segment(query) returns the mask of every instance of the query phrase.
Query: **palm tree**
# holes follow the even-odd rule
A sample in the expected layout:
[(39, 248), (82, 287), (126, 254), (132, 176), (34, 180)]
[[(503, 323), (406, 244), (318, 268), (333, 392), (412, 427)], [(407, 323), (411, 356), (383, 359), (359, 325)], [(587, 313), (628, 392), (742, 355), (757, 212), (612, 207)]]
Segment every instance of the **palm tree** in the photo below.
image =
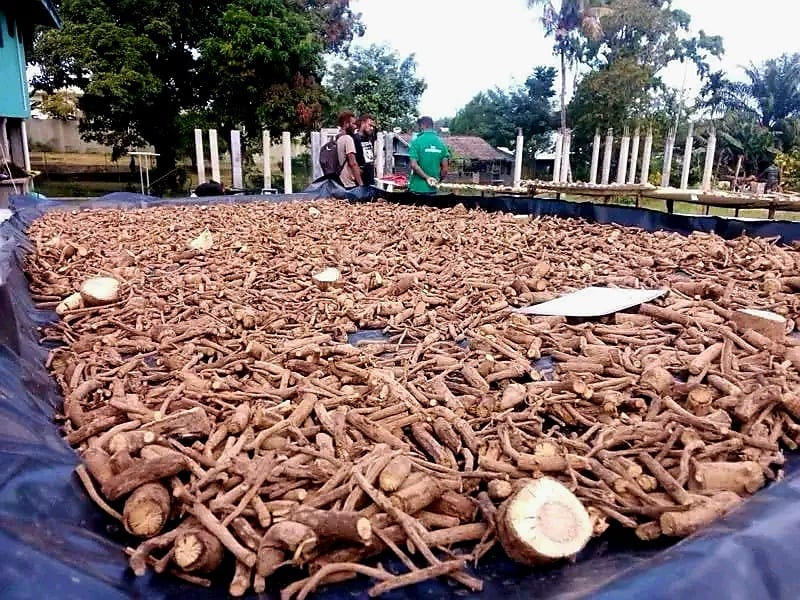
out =
[(567, 59), (574, 55), (574, 40), (571, 35), (577, 32), (594, 41), (599, 40), (603, 34), (600, 19), (613, 11), (602, 5), (605, 0), (561, 0), (561, 7), (557, 10), (552, 0), (526, 0), (529, 8), (540, 6), (544, 7), (542, 19), (546, 34), (554, 36), (561, 63), (561, 89), (560, 96), (561, 130), (563, 134), (566, 130), (566, 93)]
[(768, 60), (760, 67), (752, 64), (744, 70), (748, 80), (740, 89), (744, 94), (743, 100), (757, 113), (763, 125), (772, 128), (788, 118), (800, 114), (800, 53), (791, 55), (784, 55), (777, 59)]

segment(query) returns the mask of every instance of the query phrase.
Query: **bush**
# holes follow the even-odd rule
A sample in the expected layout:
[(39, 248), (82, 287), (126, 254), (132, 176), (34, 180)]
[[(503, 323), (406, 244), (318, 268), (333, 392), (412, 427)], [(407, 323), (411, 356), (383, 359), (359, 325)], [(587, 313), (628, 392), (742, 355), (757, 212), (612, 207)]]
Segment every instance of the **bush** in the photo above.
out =
[(796, 148), (788, 153), (779, 152), (776, 157), (775, 161), (781, 172), (781, 182), (782, 188), (786, 191), (800, 191), (800, 148)]

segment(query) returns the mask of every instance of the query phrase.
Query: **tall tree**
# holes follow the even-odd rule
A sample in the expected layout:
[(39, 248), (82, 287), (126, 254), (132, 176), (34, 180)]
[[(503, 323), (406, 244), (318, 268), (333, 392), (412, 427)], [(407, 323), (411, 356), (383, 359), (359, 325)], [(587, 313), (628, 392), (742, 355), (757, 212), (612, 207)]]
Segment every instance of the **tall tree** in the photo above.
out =
[(753, 114), (762, 125), (782, 134), (784, 129), (794, 130), (793, 117), (800, 117), (800, 53), (790, 55), (786, 54), (778, 58), (769, 60), (759, 66), (752, 64), (744, 70), (748, 81), (732, 85), (737, 101), (736, 109)]
[(59, 9), (64, 22), (63, 30), (43, 33), (36, 40), (34, 58), (40, 72), (33, 85), (49, 93), (71, 85), (83, 90), (77, 107), (85, 114), (80, 126), (84, 138), (112, 146), (116, 157), (135, 147), (151, 143), (159, 154), (158, 169), (161, 174), (173, 171), (185, 127), (191, 123), (192, 115), (220, 125), (242, 126), (251, 131), (267, 125), (296, 129), (313, 119), (323, 93), (317, 82), (323, 71), (322, 53), (344, 49), (353, 35), (361, 32), (357, 16), (350, 12), (348, 0), (192, 0), (62, 0)]
[(602, 36), (602, 29), (600, 19), (611, 13), (610, 9), (604, 6), (607, 0), (562, 0), (558, 9), (551, 0), (527, 0), (528, 7), (544, 6), (542, 21), (546, 34), (554, 37), (555, 41), (554, 49), (559, 56), (561, 81), (560, 100), (561, 130), (566, 132), (567, 126), (566, 93), (567, 71), (567, 63), (575, 63), (580, 47), (579, 38), (583, 36), (590, 40), (599, 40)]
[(721, 56), (724, 50), (721, 37), (709, 35), (701, 29), (695, 36), (690, 33), (691, 16), (686, 12), (672, 7), (673, 0), (608, 0), (607, 6), (611, 12), (604, 18), (602, 35), (584, 40), (580, 58), (589, 65), (598, 68), (621, 59), (634, 60), (641, 65), (646, 65), (656, 74), (675, 61), (688, 61), (694, 64), (699, 75), (705, 79), (709, 73), (708, 58)]
[(368, 113), (374, 116), (379, 127), (389, 129), (393, 127), (408, 128), (417, 114), (420, 97), (427, 87), (426, 81), (416, 76), (416, 62), (413, 55), (403, 58), (387, 46), (381, 45), (372, 45), (365, 48), (354, 48), (346, 61), (338, 62), (332, 66), (326, 81), (331, 98), (333, 111), (348, 109), (360, 113)]
[(450, 124), (450, 132), (457, 135), (471, 135), (481, 137), (494, 146), (510, 146), (515, 136), (510, 97), (505, 90), (495, 88), (495, 89), (479, 92), (463, 107), (457, 111)]
[(700, 90), (696, 105), (697, 109), (708, 111), (710, 119), (713, 121), (727, 109), (736, 103), (734, 84), (728, 78), (725, 72), (721, 71), (717, 71), (709, 74)]
[(524, 85), (506, 91), (498, 88), (479, 93), (457, 113), (450, 123), (451, 133), (456, 134), (475, 135), (481, 137), (494, 146), (514, 147), (516, 137), (516, 130), (521, 127), (525, 140), (525, 149), (529, 154), (547, 143), (547, 135), (554, 127), (553, 99), (555, 95), (554, 86), (556, 75), (555, 70), (549, 67), (537, 67), (527, 79)]

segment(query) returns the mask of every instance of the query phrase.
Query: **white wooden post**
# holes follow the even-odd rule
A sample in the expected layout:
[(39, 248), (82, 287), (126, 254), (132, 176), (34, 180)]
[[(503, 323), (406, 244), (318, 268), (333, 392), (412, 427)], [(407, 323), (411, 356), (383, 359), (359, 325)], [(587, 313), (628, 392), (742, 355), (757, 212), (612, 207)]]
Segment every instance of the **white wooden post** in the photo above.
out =
[(210, 129), (209, 132), (210, 157), (212, 174), (212, 180), (218, 183), (221, 183), (221, 176), (219, 159), (218, 138), (216, 129)]
[(711, 186), (714, 162), (714, 158), (716, 146), (716, 133), (713, 127), (712, 128), (709, 135), (707, 147), (705, 165), (702, 183), (702, 191), (707, 192), (711, 191)]
[(590, 173), (590, 184), (597, 184), (597, 177), (598, 173), (601, 139), (599, 129), (597, 129), (594, 137)]
[(556, 134), (555, 149), (555, 154), (553, 168), (553, 182), (557, 183), (560, 182), (560, 173), (562, 160), (563, 142), (563, 137), (560, 132)]
[(203, 146), (203, 133), (202, 129), (196, 128), (194, 131), (195, 138), (198, 185), (202, 184), (206, 182), (205, 173), (204, 151)]
[(621, 141), (619, 158), (617, 176), (617, 183), (621, 185), (626, 183), (627, 179), (627, 172), (629, 156), (630, 142), (630, 136), (629, 129), (625, 127)]
[(652, 152), (653, 138), (652, 128), (649, 128), (645, 141), (642, 160), (641, 176), (640, 181), (641, 185), (649, 185), (649, 175)]
[(688, 189), (688, 183), (690, 171), (693, 147), (693, 141), (694, 123), (689, 123), (689, 127), (685, 147), (682, 169), (681, 184), (681, 189)]
[(321, 137), (321, 132), (317, 131), (313, 131), (310, 136), (311, 150), (312, 181), (315, 181), (323, 176), (322, 168), (319, 164), (319, 154), (322, 146)]
[(523, 153), (524, 139), (521, 127), (517, 131), (515, 153), (514, 176), (513, 186), (516, 188), (520, 186), (522, 178), (522, 171)]
[(571, 141), (571, 130), (567, 129), (565, 132), (562, 143), (562, 153), (560, 173), (560, 183), (568, 183), (570, 176), (570, 163)]
[(263, 173), (263, 189), (269, 189), (272, 187), (271, 172), (271, 137), (268, 129), (263, 129), (262, 134), (262, 145), (263, 149), (262, 151)]
[(292, 194), (292, 180), (291, 159), (292, 155), (291, 136), (289, 132), (283, 132), (282, 135), (283, 157), (284, 183), (284, 194)]
[(393, 132), (387, 132), (385, 136), (385, 143), (384, 154), (385, 158), (384, 169), (384, 174), (393, 174), (395, 169), (394, 153), (395, 135)]
[(239, 130), (231, 130), (230, 134), (231, 144), (232, 176), (232, 187), (239, 189), (243, 188), (241, 153), (241, 134)]
[(661, 187), (670, 187), (671, 172), (673, 160), (673, 156), (676, 133), (676, 129), (673, 125), (670, 129), (666, 140), (662, 173)]
[(637, 126), (635, 130), (632, 142), (630, 161), (630, 167), (629, 165), (627, 184), (635, 184), (638, 163), (638, 159), (640, 144), (640, 128)]
[[(26, 171), (29, 172), (31, 171), (31, 164), (26, 121), (22, 120), (20, 124), (21, 136), (22, 149), (23, 157), (23, 166)], [(33, 179), (30, 181), (33, 182)]]
[(607, 133), (604, 150), (603, 167), (601, 183), (603, 185), (608, 185), (610, 180), (610, 174), (612, 158), (614, 137), (613, 139), (613, 129), (609, 128)]
[(374, 152), (375, 160), (374, 166), (375, 172), (375, 178), (379, 179), (383, 177), (385, 173), (385, 146), (386, 134), (383, 132), (378, 132), (376, 139)]

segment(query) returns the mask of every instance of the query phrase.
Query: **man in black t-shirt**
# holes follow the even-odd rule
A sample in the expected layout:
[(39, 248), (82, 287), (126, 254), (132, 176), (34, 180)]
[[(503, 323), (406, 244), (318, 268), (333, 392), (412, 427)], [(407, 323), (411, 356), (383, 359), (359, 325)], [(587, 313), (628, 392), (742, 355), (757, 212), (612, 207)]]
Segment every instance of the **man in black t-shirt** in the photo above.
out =
[(358, 129), (353, 135), (356, 151), (355, 156), (357, 164), (361, 167), (361, 172), (363, 183), (366, 186), (375, 184), (374, 153), (374, 136), (375, 122), (373, 117), (368, 114), (362, 114), (357, 123)]

